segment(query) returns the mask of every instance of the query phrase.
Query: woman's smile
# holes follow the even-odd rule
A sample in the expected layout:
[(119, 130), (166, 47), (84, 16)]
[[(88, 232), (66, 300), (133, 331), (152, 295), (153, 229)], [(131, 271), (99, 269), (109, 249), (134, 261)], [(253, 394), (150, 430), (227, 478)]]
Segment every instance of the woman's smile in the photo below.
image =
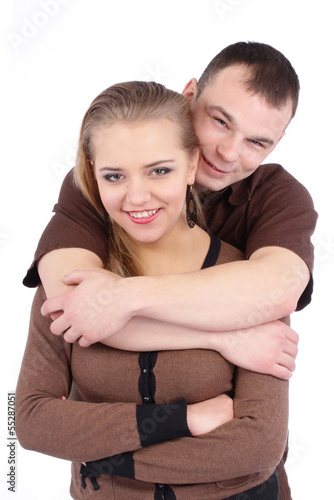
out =
[(129, 217), (134, 223), (139, 224), (147, 224), (151, 222), (156, 219), (161, 209), (153, 209), (155, 210), (134, 211), (128, 212), (126, 211)]

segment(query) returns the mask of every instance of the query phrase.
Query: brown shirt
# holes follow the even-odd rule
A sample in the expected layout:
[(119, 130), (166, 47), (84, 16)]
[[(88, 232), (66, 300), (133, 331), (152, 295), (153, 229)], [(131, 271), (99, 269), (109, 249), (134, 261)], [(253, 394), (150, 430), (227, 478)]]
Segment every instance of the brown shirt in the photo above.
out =
[[(259, 167), (252, 175), (222, 191), (207, 193), (204, 200), (204, 207), (209, 230), (219, 238), (238, 248), (249, 258), (254, 251), (265, 246), (279, 246), (291, 250), (304, 260), (312, 273), (313, 267), (313, 247), (311, 241), (317, 218), (310, 195), (302, 185), (278, 164), (268, 164)], [(54, 208), (55, 214), (44, 231), (35, 254), (34, 261), (23, 282), (27, 286), (33, 287), (40, 283), (36, 263), (42, 255), (57, 248), (85, 248), (97, 254), (104, 263), (107, 252), (106, 227), (103, 220), (73, 184), (73, 170), (64, 179), (58, 202)], [(313, 284), (312, 277), (299, 302), (298, 309), (305, 307), (311, 300)]]
[[(98, 343), (84, 350), (76, 343), (72, 345), (49, 332), (50, 320), (41, 316), (40, 308), (45, 298), (43, 288), (39, 286), (33, 303), (29, 335), (16, 391), (16, 433), (23, 447), (72, 461), (72, 476), (71, 493), (74, 498), (145, 500), (154, 498), (156, 483), (168, 484), (178, 500), (220, 500), (260, 484), (270, 477), (283, 455), (287, 436), (288, 414), (288, 382), (235, 367), (216, 352), (207, 350), (167, 351), (148, 354), (116, 350)], [(192, 438), (185, 424), (186, 419), (184, 397), (189, 405), (223, 393), (233, 393), (235, 418), (228, 423), (203, 436)], [(95, 491), (87, 478), (85, 490), (81, 487), (80, 463), (117, 455), (122, 454), (114, 459), (112, 475), (102, 475), (98, 478), (99, 490)], [(213, 237), (206, 266), (242, 259), (240, 252), (223, 242), (218, 250), (212, 247), (216, 241)], [(63, 396), (68, 398), (74, 382), (76, 399), (62, 400)], [(144, 405), (146, 389), (151, 400)]]

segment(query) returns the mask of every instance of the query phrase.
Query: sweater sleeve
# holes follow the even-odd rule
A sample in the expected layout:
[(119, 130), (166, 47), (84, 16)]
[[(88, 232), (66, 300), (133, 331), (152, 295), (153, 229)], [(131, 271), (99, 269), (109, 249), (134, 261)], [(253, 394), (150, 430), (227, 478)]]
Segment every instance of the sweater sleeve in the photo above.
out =
[[(286, 446), (288, 421), (288, 382), (270, 376), (257, 374), (243, 369), (236, 369), (234, 408), (235, 419), (203, 436), (183, 438), (158, 444), (136, 451), (131, 458), (134, 462), (134, 478), (138, 480), (169, 484), (195, 484), (199, 482), (204, 483), (216, 482), (223, 488), (229, 485), (231, 480), (236, 481), (253, 474), (274, 469), (280, 461)], [(87, 464), (88, 470), (96, 474), (106, 474), (109, 462), (113, 475), (124, 475), (115, 468), (115, 456), (110, 458)], [(123, 457), (125, 461), (129, 458)]]
[[(72, 346), (64, 341), (62, 337), (54, 336), (50, 331), (50, 320), (41, 316), (40, 309), (45, 299), (44, 290), (40, 286), (36, 293), (32, 309), (29, 334), (17, 385), (16, 398), (16, 432), (21, 445), (25, 448), (60, 458), (75, 461), (92, 461), (104, 456), (133, 451), (165, 439), (172, 439), (182, 436), (191, 436), (186, 421), (186, 401), (182, 400), (173, 405), (141, 405), (130, 403), (96, 403), (71, 400), (70, 394), (72, 386), (71, 363)], [(154, 432), (143, 437), (141, 431), (143, 424), (156, 415)], [(165, 413), (172, 414), (168, 428), (158, 416)]]

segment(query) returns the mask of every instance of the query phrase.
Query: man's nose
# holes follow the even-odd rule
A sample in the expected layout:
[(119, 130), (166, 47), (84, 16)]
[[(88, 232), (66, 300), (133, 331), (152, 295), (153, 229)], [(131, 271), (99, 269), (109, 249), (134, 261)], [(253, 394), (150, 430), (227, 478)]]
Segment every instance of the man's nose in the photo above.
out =
[(227, 162), (235, 162), (238, 160), (240, 152), (240, 141), (236, 136), (232, 136), (226, 137), (219, 143), (217, 150), (221, 157)]

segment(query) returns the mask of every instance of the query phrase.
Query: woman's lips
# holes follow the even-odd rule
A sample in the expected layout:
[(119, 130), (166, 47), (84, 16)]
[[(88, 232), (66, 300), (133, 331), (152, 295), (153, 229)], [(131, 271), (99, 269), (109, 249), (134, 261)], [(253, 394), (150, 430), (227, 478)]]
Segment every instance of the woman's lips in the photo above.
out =
[(146, 224), (152, 222), (158, 215), (160, 211), (160, 209), (151, 209), (153, 210), (135, 211), (128, 211), (126, 212), (129, 217), (134, 223), (139, 224)]

